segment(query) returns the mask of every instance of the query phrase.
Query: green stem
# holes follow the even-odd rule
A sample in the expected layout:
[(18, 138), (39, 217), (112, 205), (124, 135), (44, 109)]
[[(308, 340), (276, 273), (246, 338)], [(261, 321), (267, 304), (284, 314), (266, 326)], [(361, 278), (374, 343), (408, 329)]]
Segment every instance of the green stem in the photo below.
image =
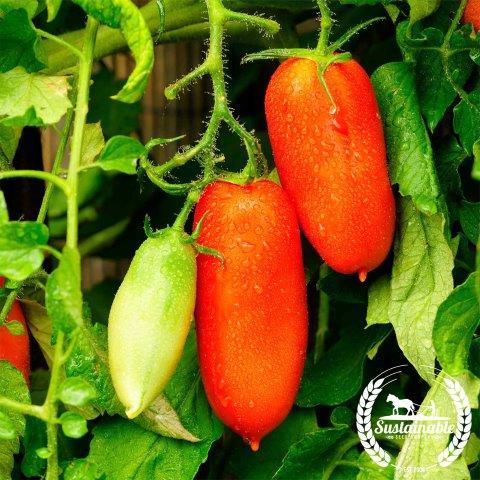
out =
[(333, 24), (331, 14), (327, 4), (327, 0), (316, 0), (321, 14), (321, 26), (318, 44), (316, 50), (321, 55), (327, 55), (328, 51), (328, 46), (331, 29)]
[(448, 46), (450, 43), (451, 38), (459, 23), (468, 0), (461, 0), (458, 8), (454, 18), (445, 36), (443, 44), (444, 46)]
[(199, 201), (200, 194), (198, 190), (191, 190), (187, 196), (186, 200), (181, 210), (177, 216), (175, 221), (172, 227), (173, 228), (182, 232), (184, 231), (185, 225), (187, 221), (191, 211), (195, 205)]
[(14, 302), (17, 296), (17, 291), (16, 289), (11, 291), (8, 295), (2, 308), (0, 314), (0, 327), (4, 325), (6, 321), (6, 319), (12, 308)]
[(5, 397), (0, 397), (0, 407), (11, 410), (23, 415), (27, 415), (38, 418), (44, 421), (48, 421), (47, 420), (43, 407), (23, 403), (15, 401)]
[(58, 442), (57, 419), (58, 408), (56, 396), (59, 384), (62, 365), (64, 334), (61, 330), (57, 336), (49, 386), (43, 407), (45, 411), (47, 419), (47, 446), (50, 455), (47, 460), (47, 467), (46, 480), (58, 480), (59, 476), (58, 451)]
[(76, 99), (75, 115), (71, 146), (71, 153), (67, 181), (70, 189), (67, 214), (67, 235), (66, 244), (71, 248), (76, 248), (78, 240), (78, 225), (77, 221), (78, 213), (78, 170), (80, 165), (83, 135), (88, 109), (89, 91), (95, 41), (99, 24), (95, 19), (89, 17), (87, 21), (83, 53), (79, 63), (78, 78), (78, 91)]
[(57, 44), (71, 51), (76, 57), (81, 58), (82, 56), (82, 52), (73, 45), (69, 43), (61, 38), (43, 30), (38, 28), (36, 28), (36, 33), (43, 37), (44, 38), (48, 39)]
[[(180, 0), (163, 0), (165, 12), (165, 20), (164, 31), (158, 35), (161, 23), (157, 4), (157, 0), (153, 0), (140, 9), (151, 32), (157, 43), (167, 43), (185, 41), (194, 38), (208, 38), (209, 32), (209, 24), (203, 21), (206, 11), (204, 1)], [(76, 66), (78, 59), (76, 55), (67, 51), (54, 40), (45, 40), (43, 45), (47, 58), (48, 67), (44, 72), (57, 74), (68, 71)], [(100, 26), (94, 51), (94, 58), (99, 59), (111, 54), (125, 49), (127, 45), (124, 37), (121, 31), (117, 29), (112, 29), (106, 26)], [(251, 43), (260, 43), (265, 40), (255, 32), (250, 31), (245, 21), (228, 21), (226, 25), (227, 33)], [(85, 31), (81, 30), (73, 31), (57, 37), (78, 49), (81, 49)], [(244, 10), (255, 10), (255, 7), (247, 3), (227, 2)], [(278, 29), (275, 22), (263, 19), (269, 31)]]
[(66, 181), (59, 177), (51, 173), (37, 170), (10, 170), (6, 171), (0, 172), (0, 180), (16, 178), (31, 178), (45, 181), (50, 182), (61, 189), (67, 196), (69, 192), (69, 189)]
[[(319, 286), (319, 299), (318, 322), (315, 345), (314, 361), (316, 362), (323, 355), (325, 348), (325, 340), (328, 332), (329, 314), (329, 298), (323, 291), (320, 284)], [(325, 263), (320, 266), (319, 285), (324, 277), (325, 278), (329, 271), (329, 267)]]
[[(63, 159), (66, 147), (68, 143), (69, 135), (74, 116), (74, 110), (70, 109), (67, 113), (65, 120), (65, 123), (58, 148), (55, 156), (52, 168), (51, 173), (56, 176), (61, 166)], [(42, 223), (45, 221), (51, 196), (53, 192), (54, 185), (53, 183), (49, 183), (46, 188), (40, 209), (38, 214), (37, 221)]]

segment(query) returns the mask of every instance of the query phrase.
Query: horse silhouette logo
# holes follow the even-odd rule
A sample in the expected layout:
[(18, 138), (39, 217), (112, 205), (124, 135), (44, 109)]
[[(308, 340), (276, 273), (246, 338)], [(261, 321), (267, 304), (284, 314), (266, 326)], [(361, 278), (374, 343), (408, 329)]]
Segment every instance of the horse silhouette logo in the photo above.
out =
[(414, 402), (408, 399), (400, 399), (393, 394), (389, 394), (387, 398), (387, 402), (392, 403), (393, 407), (393, 415), (399, 415), (399, 409), (406, 409), (406, 415), (415, 415), (415, 406)]
[[(423, 405), (422, 409), (422, 413), (416, 413), (416, 408), (421, 406), (409, 399), (401, 399), (393, 394), (389, 394), (386, 399), (387, 403), (391, 403), (393, 407), (392, 414), (391, 416), (380, 417), (383, 418), (396, 419), (408, 419), (439, 420), (439, 419), (443, 420), (448, 417), (436, 417), (436, 406), (434, 401), (432, 400), (429, 405)], [(400, 410), (404, 410), (403, 414), (401, 414)]]

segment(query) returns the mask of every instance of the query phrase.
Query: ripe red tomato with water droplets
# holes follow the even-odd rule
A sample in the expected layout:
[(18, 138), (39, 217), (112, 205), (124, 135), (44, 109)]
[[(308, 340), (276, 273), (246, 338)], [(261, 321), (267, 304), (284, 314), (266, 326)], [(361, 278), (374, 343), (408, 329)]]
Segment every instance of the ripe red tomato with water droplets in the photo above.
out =
[(268, 129), (276, 164), (281, 182), (293, 204), (305, 235), (330, 267), (343, 274), (357, 273), (363, 282), (367, 273), (381, 264), (391, 248), (395, 224), (395, 203), (388, 176), (383, 129), (375, 96), (369, 77), (359, 64), (353, 60), (330, 65), (326, 70), (324, 77), (334, 103), (333, 104), (319, 78), (316, 63), (308, 59), (289, 59), (279, 67), (272, 77), (267, 90), (265, 104)]
[(462, 19), (463, 23), (471, 23), (473, 26), (475, 31), (478, 31), (480, 28), (480, 0), (469, 0), (466, 5), (465, 9), (463, 13), (463, 17)]
[(202, 195), (195, 212), (195, 225), (203, 218), (198, 243), (218, 251), (224, 256), (224, 264), (215, 256), (200, 254), (197, 258), (198, 273), (196, 319), (200, 369), (209, 402), (220, 419), (248, 442), (254, 451), (258, 449), (261, 439), (281, 423), (288, 414), (294, 402), (304, 366), (308, 329), (306, 298), (306, 285), (303, 267), (299, 229), (294, 211), (282, 188), (271, 181), (263, 180), (245, 186), (219, 181), (208, 186)]
[[(22, 309), (19, 302), (15, 301), (10, 312), (7, 317), (7, 322), (15, 320), (20, 322), (23, 325), (24, 331), (21, 335), (13, 335), (5, 325), (0, 327), (0, 360), (6, 360), (21, 372), (27, 382), (29, 381), (30, 367), (29, 339), (26, 322)], [(0, 277), (0, 287), (4, 286), (4, 278)]]

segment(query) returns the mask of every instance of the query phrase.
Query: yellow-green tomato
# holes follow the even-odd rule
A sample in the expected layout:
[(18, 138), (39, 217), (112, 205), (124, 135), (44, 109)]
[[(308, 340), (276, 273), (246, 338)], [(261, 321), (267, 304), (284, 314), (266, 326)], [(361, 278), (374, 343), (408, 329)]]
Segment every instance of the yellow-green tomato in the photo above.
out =
[(184, 233), (171, 229), (164, 229), (156, 236), (146, 240), (137, 251), (130, 267), (116, 295), (110, 312), (108, 330), (109, 360), (111, 373), (116, 393), (126, 409), (126, 415), (130, 418), (136, 417), (152, 403), (165, 387), (174, 372), (182, 354), (187, 335), (189, 331), (194, 312), (196, 288), (196, 261), (194, 248), (184, 241)]

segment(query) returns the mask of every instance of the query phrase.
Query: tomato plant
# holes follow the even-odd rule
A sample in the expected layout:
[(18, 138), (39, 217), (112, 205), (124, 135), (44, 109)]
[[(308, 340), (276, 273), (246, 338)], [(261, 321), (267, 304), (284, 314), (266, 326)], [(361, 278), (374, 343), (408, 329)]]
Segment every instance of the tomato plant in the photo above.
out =
[[(0, 0), (0, 480), (27, 478), (101, 480), (186, 479), (479, 479), (480, 318), (480, 191), (480, 43), (477, 0), (117, 0)], [(401, 435), (379, 435), (364, 425), (389, 417), (391, 405), (395, 417), (402, 405), (419, 408), (415, 426), (431, 418), (460, 422), (460, 431), (420, 437), (412, 429)], [(160, 74), (155, 70), (166, 44), (201, 45), (206, 40), (201, 62), (172, 84), (170, 67), (192, 63), (180, 46)], [(192, 103), (202, 91), (203, 117), (195, 133), (173, 113)], [(96, 284), (89, 284), (91, 257), (129, 268)], [(170, 103), (168, 109), (154, 108), (154, 138), (139, 115), (152, 98)], [(119, 80), (109, 57), (120, 51), (131, 56), (129, 76)], [(404, 370), (387, 397), (380, 375), (401, 365)], [(173, 126), (170, 135), (158, 127), (160, 117)], [(450, 381), (452, 399), (438, 386)], [(41, 149), (48, 134), (56, 147)], [(205, 77), (191, 97), (184, 92)]]

